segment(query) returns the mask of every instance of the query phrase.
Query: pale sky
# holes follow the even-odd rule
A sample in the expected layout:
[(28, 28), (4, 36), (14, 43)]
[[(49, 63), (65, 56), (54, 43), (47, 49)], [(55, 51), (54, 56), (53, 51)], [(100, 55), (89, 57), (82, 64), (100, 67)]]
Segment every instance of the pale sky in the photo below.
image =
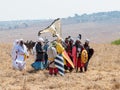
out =
[(21, 20), (38, 19), (50, 19), (61, 18), (70, 16), (74, 16), (74, 14), (78, 14), (80, 15), (86, 13), (88, 14), (93, 13), (99, 12), (112, 11), (120, 11), (120, 0), (0, 0), (0, 21), (15, 20)]

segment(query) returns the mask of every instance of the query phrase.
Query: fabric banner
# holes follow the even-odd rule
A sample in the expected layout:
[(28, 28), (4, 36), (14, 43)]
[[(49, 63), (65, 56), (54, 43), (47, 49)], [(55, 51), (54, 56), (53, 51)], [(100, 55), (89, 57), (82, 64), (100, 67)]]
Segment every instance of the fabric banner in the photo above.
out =
[(52, 22), (52, 24), (48, 26), (48, 27), (44, 29), (39, 31), (38, 34), (39, 37), (41, 34), (49, 32), (52, 33), (53, 36), (57, 36), (57, 37), (61, 38), (62, 34), (61, 36), (61, 23), (60, 18), (56, 19)]
[(55, 59), (55, 65), (58, 69), (58, 71), (60, 75), (64, 76), (64, 70), (65, 72), (64, 67), (64, 60), (62, 56), (61, 55), (57, 55), (57, 57)]

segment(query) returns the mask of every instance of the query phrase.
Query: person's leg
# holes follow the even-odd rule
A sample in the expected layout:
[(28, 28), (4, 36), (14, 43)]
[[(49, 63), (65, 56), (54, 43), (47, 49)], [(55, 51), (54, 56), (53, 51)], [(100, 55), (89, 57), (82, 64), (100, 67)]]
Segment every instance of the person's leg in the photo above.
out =
[(26, 73), (26, 65), (25, 65), (22, 71), (22, 74), (25, 75)]
[(86, 70), (87, 72), (88, 62), (86, 62), (84, 68), (85, 72)]
[(54, 68), (54, 75), (57, 75), (58, 71), (58, 69), (56, 68)]
[(71, 66), (69, 70), (71, 73), (73, 70), (73, 68)]
[(45, 68), (47, 68), (48, 62), (48, 57), (46, 53), (45, 54)]
[(83, 70), (81, 66), (80, 68), (80, 72), (83, 72)]
[(76, 72), (78, 72), (78, 67), (76, 67)]
[(49, 74), (52, 75), (53, 73), (53, 68), (49, 67)]

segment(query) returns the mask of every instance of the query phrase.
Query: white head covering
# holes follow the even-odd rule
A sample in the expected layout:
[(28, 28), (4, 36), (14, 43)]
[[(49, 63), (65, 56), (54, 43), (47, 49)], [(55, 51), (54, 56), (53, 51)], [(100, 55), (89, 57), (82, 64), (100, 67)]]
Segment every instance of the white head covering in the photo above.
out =
[(80, 39), (78, 38), (75, 40), (80, 41)]
[(16, 45), (20, 42), (18, 41), (20, 40), (16, 39), (13, 44), (14, 47)]
[(22, 38), (18, 40), (20, 41), (25, 41), (22, 39)]
[(16, 38), (15, 43), (18, 43), (20, 41), (17, 39)]
[(44, 42), (44, 39), (40, 37), (39, 39), (38, 37), (38, 42)]
[(85, 42), (88, 43), (91, 41), (88, 39), (86, 39)]

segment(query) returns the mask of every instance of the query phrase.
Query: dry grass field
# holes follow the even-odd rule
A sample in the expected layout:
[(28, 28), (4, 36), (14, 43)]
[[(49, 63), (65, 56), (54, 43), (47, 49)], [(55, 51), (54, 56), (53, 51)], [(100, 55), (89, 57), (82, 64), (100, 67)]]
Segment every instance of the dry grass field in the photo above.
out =
[[(36, 72), (32, 72), (33, 70), (34, 69), (30, 66), (34, 61), (34, 59), (32, 55), (26, 60), (27, 66), (26, 74), (24, 76), (20, 71), (14, 70), (12, 69), (10, 51), (11, 53), (12, 44), (14, 40), (22, 37), (23, 39), (27, 40), (35, 40), (38, 29), (31, 29), (21, 30), (15, 31), (17, 30), (4, 31), (0, 31), (0, 80), (0, 90), (120, 90), (120, 46), (113, 45), (109, 44), (109, 42), (118, 38), (120, 34), (119, 28), (120, 28), (118, 24), (114, 26), (118, 26), (116, 32), (115, 32), (111, 30), (112, 26), (110, 26), (110, 29), (103, 29), (104, 27), (99, 25), (98, 29), (101, 29), (100, 33), (95, 30), (97, 29), (92, 27), (98, 27), (92, 24), (90, 25), (86, 24), (89, 26), (88, 29), (84, 26), (80, 25), (81, 32), (78, 27), (80, 26), (78, 25), (73, 25), (74, 27), (76, 26), (75, 30), (78, 30), (78, 33), (72, 33), (72, 31), (73, 27), (69, 28), (66, 26), (63, 27), (65, 31), (63, 32), (65, 37), (67, 35), (69, 29), (70, 31), (70, 35), (75, 35), (82, 32), (83, 36), (84, 39), (86, 35), (87, 36), (90, 37), (91, 41), (90, 45), (93, 49), (94, 47), (95, 52), (93, 56), (90, 61), (88, 71), (84, 73), (77, 73), (74, 71), (71, 73), (66, 73), (64, 77), (60, 76), (61, 75), (55, 76), (57, 77), (53, 76), (52, 77), (48, 75), (48, 71), (46, 70)], [(83, 30), (88, 30), (87, 33)], [(91, 30), (93, 31), (89, 31), (89, 27)], [(99, 37), (103, 39), (99, 39), (99, 38)]]
[(91, 44), (91, 48), (92, 46), (95, 50), (95, 53), (91, 59), (90, 62), (88, 71), (84, 73), (77, 73), (74, 71), (71, 73), (66, 73), (64, 77), (63, 77), (59, 75), (57, 77), (53, 76), (52, 77), (48, 75), (48, 71), (46, 70), (36, 72), (32, 72), (32, 67), (30, 66), (32, 62), (34, 62), (33, 56), (31, 54), (30, 57), (27, 61), (26, 59), (27, 65), (27, 72), (24, 76), (20, 71), (13, 70), (11, 66), (11, 58), (10, 56), (11, 44), (3, 43), (4, 44), (0, 44), (0, 86), (0, 90), (81, 90), (119, 90), (120, 88), (120, 66), (119, 68), (120, 62), (120, 46), (118, 46), (107, 44)]

